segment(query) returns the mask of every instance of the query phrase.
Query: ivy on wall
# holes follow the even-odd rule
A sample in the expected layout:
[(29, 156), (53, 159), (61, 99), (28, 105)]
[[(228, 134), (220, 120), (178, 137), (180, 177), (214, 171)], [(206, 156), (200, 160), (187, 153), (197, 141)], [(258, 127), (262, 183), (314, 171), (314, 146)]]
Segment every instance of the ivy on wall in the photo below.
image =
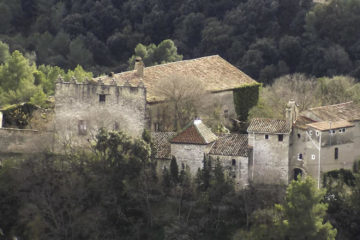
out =
[(241, 121), (246, 121), (248, 117), (249, 110), (253, 107), (257, 105), (259, 97), (259, 92), (261, 84), (257, 83), (255, 84), (247, 85), (240, 88), (235, 89), (233, 92), (234, 102), (236, 114), (238, 115), (238, 119)]

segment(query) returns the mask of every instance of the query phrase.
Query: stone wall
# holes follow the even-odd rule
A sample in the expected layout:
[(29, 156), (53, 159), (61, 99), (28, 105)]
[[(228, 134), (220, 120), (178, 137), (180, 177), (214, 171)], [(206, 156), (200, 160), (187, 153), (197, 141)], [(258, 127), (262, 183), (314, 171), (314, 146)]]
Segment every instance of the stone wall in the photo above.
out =
[(289, 134), (283, 134), (283, 141), (278, 141), (278, 135), (274, 134), (268, 134), (268, 139), (265, 139), (265, 134), (255, 134), (249, 133), (249, 145), (253, 147), (252, 166), (249, 178), (252, 181), (256, 184), (287, 184), (288, 182), (289, 161), (288, 157), (289, 151)]
[[(355, 126), (351, 128), (347, 128), (345, 132), (341, 132), (337, 129), (334, 134), (329, 132), (330, 131), (319, 132), (318, 137), (315, 129), (310, 129), (308, 131), (295, 128), (291, 137), (292, 142), (289, 154), (290, 164), (289, 170), (290, 172), (289, 178), (293, 178), (293, 172), (295, 168), (303, 169), (304, 174), (312, 176), (316, 180), (321, 182), (321, 177), (323, 173), (340, 168), (351, 169), (355, 160), (359, 158), (359, 147), (357, 134), (358, 130)], [(335, 159), (335, 148), (337, 148), (338, 154), (338, 159)], [(317, 147), (319, 146), (320, 134), (321, 136), (321, 151)], [(302, 159), (299, 159), (299, 154), (302, 154)], [(307, 134), (311, 130), (312, 130), (312, 134)], [(320, 166), (320, 177), (319, 174), (319, 164)]]
[(98, 130), (103, 127), (109, 130), (121, 130), (133, 137), (139, 137), (143, 131), (147, 124), (146, 119), (146, 91), (144, 87), (137, 87), (110, 85), (105, 85), (100, 82), (95, 84), (83, 83), (56, 83), (55, 106), (55, 123), (57, 135), (56, 138), (60, 145), (67, 142), (75, 146), (85, 146), (93, 140)]
[(209, 156), (214, 160), (219, 159), (219, 160), (228, 176), (233, 178), (234, 180), (236, 189), (241, 189), (248, 185), (249, 183), (248, 178), (248, 174), (249, 164), (248, 157), (234, 156), (212, 155)]
[(53, 132), (44, 132), (33, 130), (22, 129), (0, 128), (0, 153), (35, 153), (47, 151), (52, 151), (54, 142), (54, 136)]
[(195, 176), (196, 173), (199, 168), (202, 169), (203, 165), (204, 152), (205, 153), (206, 153), (208, 145), (204, 145), (184, 144), (171, 144), (171, 154), (176, 157), (179, 166), (180, 168), (182, 164), (189, 167), (192, 175)]

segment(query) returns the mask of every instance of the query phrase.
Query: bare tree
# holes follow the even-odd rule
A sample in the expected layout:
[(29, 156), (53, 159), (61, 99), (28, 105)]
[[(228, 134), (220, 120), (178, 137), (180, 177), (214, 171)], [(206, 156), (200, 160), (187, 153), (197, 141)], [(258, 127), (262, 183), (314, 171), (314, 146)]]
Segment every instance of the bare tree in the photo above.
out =
[(297, 74), (287, 75), (277, 78), (272, 85), (267, 87), (263, 89), (262, 96), (265, 103), (268, 107), (274, 111), (274, 115), (278, 117), (284, 117), (285, 106), (290, 99), (294, 99), (298, 105), (299, 111), (302, 111), (310, 107), (318, 105), (319, 103), (316, 97), (316, 92), (317, 82), (314, 77), (307, 76), (303, 74), (295, 73)]
[[(198, 116), (200, 109), (203, 105), (206, 94), (205, 88), (203, 84), (199, 79), (185, 75), (181, 75), (177, 74), (161, 80), (156, 86), (156, 94), (160, 96), (164, 99), (164, 103), (158, 106), (163, 109), (162, 110), (166, 109), (166, 113), (160, 118), (167, 118), (167, 117), (171, 119), (173, 129), (177, 130), (187, 124), (191, 120)], [(166, 122), (166, 119), (163, 119), (163, 122)]]

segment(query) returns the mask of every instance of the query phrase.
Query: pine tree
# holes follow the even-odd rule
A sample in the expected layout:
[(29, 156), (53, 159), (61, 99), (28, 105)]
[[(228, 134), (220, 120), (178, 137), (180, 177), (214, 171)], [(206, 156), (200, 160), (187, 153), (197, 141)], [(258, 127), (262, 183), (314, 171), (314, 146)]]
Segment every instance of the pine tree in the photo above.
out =
[(170, 168), (171, 180), (174, 185), (176, 185), (179, 181), (179, 174), (177, 162), (175, 156), (173, 156), (170, 163)]

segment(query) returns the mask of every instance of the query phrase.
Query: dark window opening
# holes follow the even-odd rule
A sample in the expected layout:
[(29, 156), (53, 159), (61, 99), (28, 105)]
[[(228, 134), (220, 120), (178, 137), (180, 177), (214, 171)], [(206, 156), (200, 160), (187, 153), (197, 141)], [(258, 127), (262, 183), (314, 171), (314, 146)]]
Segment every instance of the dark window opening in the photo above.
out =
[(78, 125), (78, 131), (79, 135), (86, 135), (87, 133), (87, 129), (86, 122), (83, 120), (79, 120)]
[(227, 118), (229, 117), (228, 110), (224, 110), (224, 117)]
[(283, 135), (281, 134), (279, 135), (278, 136), (278, 141), (283, 141)]
[(303, 173), (301, 169), (297, 168), (295, 168), (294, 171), (294, 180), (298, 180), (302, 177)]
[(269, 135), (265, 135), (265, 139), (269, 139)]
[(104, 103), (106, 100), (106, 95), (104, 94), (100, 94), (99, 97), (99, 102)]
[(119, 128), (119, 124), (120, 123), (116, 122), (114, 124), (114, 129), (115, 131), (119, 130), (120, 126)]
[(339, 153), (338, 148), (335, 148), (335, 150), (334, 155), (336, 161), (338, 158)]
[(235, 166), (236, 164), (236, 160), (234, 159), (232, 159), (232, 166)]
[(300, 140), (301, 136), (298, 132), (297, 136)]
[(298, 156), (298, 160), (302, 160), (303, 158), (303, 157), (302, 153), (299, 153)]

